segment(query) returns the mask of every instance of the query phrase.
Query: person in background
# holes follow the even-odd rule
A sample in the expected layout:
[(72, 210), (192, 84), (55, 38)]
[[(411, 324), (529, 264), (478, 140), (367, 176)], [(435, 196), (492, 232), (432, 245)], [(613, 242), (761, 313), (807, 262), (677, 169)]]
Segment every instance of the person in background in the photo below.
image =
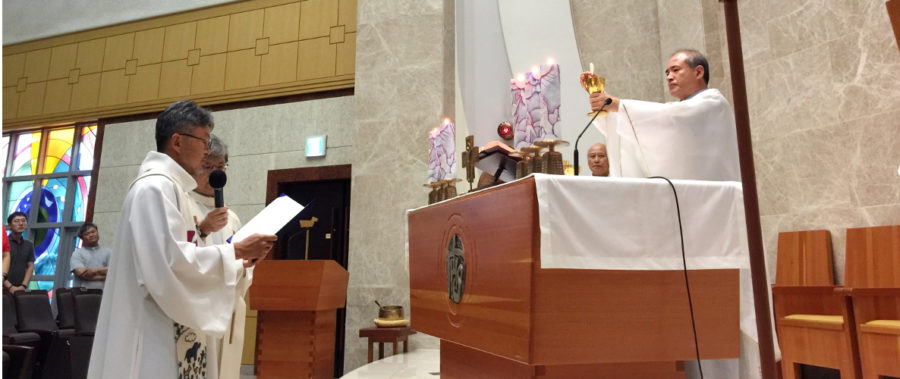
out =
[(589, 148), (587, 155), (587, 160), (592, 176), (598, 176), (605, 177), (609, 176), (610, 170), (606, 145), (602, 143), (596, 143)]
[(10, 248), (5, 226), (0, 226), (0, 230), (2, 230), (2, 268), (3, 280), (5, 281), (9, 270), (10, 264)]
[(99, 233), (96, 225), (90, 222), (85, 222), (79, 230), (78, 236), (83, 240), (83, 247), (76, 250), (73, 254), (70, 261), (70, 266), (74, 274), (73, 287), (81, 287), (88, 288), (103, 289), (107, 273), (110, 257), (112, 252), (109, 248), (99, 246)]
[(32, 242), (24, 238), (23, 234), (27, 227), (27, 216), (22, 212), (14, 212), (8, 216), (7, 220), (11, 232), (9, 240), (10, 256), (9, 270), (3, 282), (4, 290), (9, 293), (13, 293), (27, 289), (33, 275), (35, 258), (34, 253), (34, 246)]
[[(210, 173), (216, 170), (227, 171), (228, 163), (228, 147), (219, 137), (212, 135), (210, 141), (209, 152), (203, 160), (202, 169), (195, 174), (194, 178), (197, 182), (197, 188), (189, 194), (195, 202), (197, 213), (193, 217), (204, 245), (218, 245), (228, 243), (228, 239), (236, 233), (242, 225), (240, 220), (234, 212), (224, 206), (219, 208), (215, 207), (214, 191), (209, 182)], [(252, 281), (253, 267), (245, 269), (245, 275), (239, 279), (235, 289), (235, 302), (231, 323), (223, 338), (217, 339), (219, 354), (219, 379), (240, 379), (241, 356), (243, 352), (244, 335), (246, 312), (246, 303), (244, 297)]]

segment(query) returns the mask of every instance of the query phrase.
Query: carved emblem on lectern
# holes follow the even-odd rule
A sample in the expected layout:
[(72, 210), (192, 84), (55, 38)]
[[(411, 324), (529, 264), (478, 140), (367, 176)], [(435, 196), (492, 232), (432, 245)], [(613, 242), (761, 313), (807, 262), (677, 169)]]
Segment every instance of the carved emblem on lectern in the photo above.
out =
[(448, 296), (452, 302), (459, 304), (463, 296), (465, 286), (466, 274), (466, 267), (464, 257), (464, 250), (462, 241), (458, 234), (454, 234), (448, 244), (446, 255), (447, 278), (448, 290)]

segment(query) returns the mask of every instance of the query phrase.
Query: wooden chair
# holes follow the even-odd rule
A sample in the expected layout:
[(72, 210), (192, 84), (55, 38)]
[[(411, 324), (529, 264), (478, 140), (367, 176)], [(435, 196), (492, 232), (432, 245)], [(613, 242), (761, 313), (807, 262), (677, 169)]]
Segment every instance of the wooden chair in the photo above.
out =
[(856, 319), (863, 378), (879, 378), (883, 376), (900, 377), (900, 225), (847, 229), (846, 267), (846, 284), (852, 297), (854, 314)]
[(860, 378), (855, 327), (850, 299), (835, 287), (834, 281), (830, 233), (826, 230), (779, 233), (776, 270), (776, 283), (772, 288), (776, 327), (782, 354), (782, 369), (784, 379), (800, 378), (800, 364), (819, 366), (839, 370), (842, 378)]

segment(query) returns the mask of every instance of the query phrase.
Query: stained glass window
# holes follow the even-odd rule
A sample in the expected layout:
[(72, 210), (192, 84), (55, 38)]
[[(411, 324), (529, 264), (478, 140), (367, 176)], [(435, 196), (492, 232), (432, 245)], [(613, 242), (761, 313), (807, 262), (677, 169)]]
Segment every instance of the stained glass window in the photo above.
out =
[(3, 176), (6, 176), (7, 171), (6, 170), (6, 164), (9, 150), (9, 146), (10, 140), (9, 136), (4, 135), (2, 138), (2, 156), (0, 156), (0, 166), (3, 170)]
[(7, 210), (4, 214), (4, 223), (9, 214), (19, 211), (29, 214), (31, 203), (31, 194), (35, 183), (31, 180), (27, 181), (20, 181), (10, 182), (7, 187), (6, 196), (8, 196), (8, 200), (6, 208)]
[(91, 170), (93, 167), (94, 159), (94, 148), (96, 143), (97, 133), (97, 125), (91, 125), (82, 127), (82, 134), (78, 159), (78, 170)]
[(31, 175), (35, 174), (37, 169), (37, 160), (40, 150), (41, 136), (41, 132), (27, 133), (19, 134), (16, 139), (15, 149), (13, 155), (13, 162), (9, 176)]
[(64, 129), (56, 129), (49, 132), (49, 136), (46, 153), (44, 155), (43, 173), (68, 172), (71, 165), (71, 158), (74, 135), (74, 128), (68, 128)]
[(81, 222), (85, 221), (86, 211), (90, 197), (88, 196), (91, 183), (91, 176), (74, 177), (74, 182), (75, 192), (72, 217), (71, 221), (77, 222)]
[[(34, 276), (51, 276), (55, 274), (56, 270), (58, 253), (60, 242), (59, 229), (55, 228), (49, 229), (33, 229), (35, 250), (36, 259), (34, 265)], [(50, 288), (40, 288), (45, 290)]]
[(3, 136), (3, 166), (6, 174), (3, 179), (3, 204), (5, 216), (16, 211), (24, 212), (29, 217), (25, 236), (35, 244), (35, 265), (31, 288), (49, 289), (67, 285), (71, 278), (69, 271), (69, 259), (74, 250), (81, 242), (76, 235), (78, 229), (86, 219), (90, 196), (91, 171), (94, 165), (95, 146), (97, 142), (98, 127), (95, 123), (70, 126), (47, 128), (31, 131), (11, 133)]

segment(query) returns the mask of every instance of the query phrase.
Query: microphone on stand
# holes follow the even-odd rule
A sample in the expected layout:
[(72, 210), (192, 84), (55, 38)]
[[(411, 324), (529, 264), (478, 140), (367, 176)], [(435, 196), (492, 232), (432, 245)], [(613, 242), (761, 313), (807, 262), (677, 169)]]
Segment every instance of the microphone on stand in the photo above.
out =
[(213, 188), (214, 196), (214, 202), (215, 208), (220, 208), (224, 206), (224, 201), (223, 188), (227, 181), (227, 176), (224, 171), (220, 170), (215, 170), (210, 173), (209, 180), (209, 185)]
[(577, 146), (579, 141), (582, 136), (600, 113), (602, 112), (605, 107), (612, 103), (612, 98), (607, 98), (603, 105), (601, 107), (594, 115), (583, 129), (577, 138), (574, 145), (574, 172), (575, 176), (579, 176), (579, 155)]

